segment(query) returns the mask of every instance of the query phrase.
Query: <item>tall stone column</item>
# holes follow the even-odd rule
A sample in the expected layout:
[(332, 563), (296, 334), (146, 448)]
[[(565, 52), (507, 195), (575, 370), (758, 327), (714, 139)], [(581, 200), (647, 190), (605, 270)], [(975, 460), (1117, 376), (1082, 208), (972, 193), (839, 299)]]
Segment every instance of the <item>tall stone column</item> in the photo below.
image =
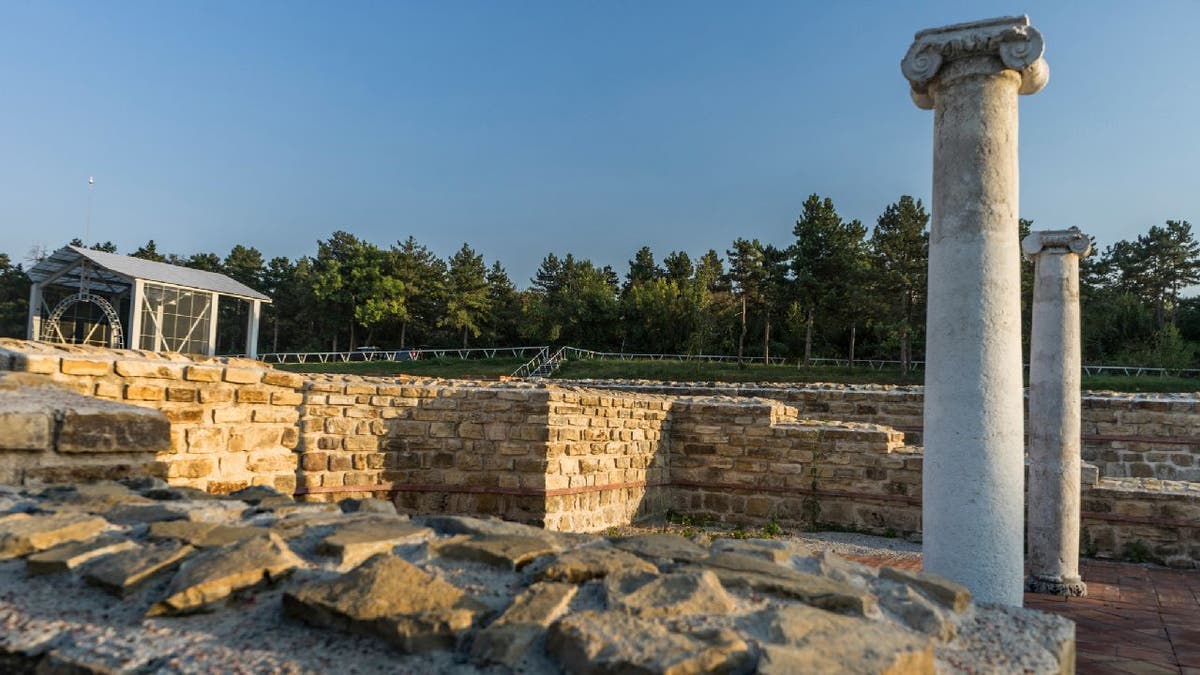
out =
[(1044, 86), (1048, 73), (1042, 37), (1025, 17), (1007, 17), (920, 31), (901, 64), (917, 107), (934, 110), (933, 202), (929, 254), (924, 431), (923, 532), (925, 570), (964, 583), (980, 601), (1021, 605), (1023, 582), (1023, 409), (1018, 230), (1018, 94), (1034, 94)]
[(1086, 586), (1079, 576), (1080, 507), (1081, 353), (1079, 286), (1079, 261), (1090, 252), (1090, 240), (1076, 228), (1066, 230), (1033, 232), (1022, 241), (1023, 253), (1035, 263), (1030, 356), (1029, 417), (1028, 555), (1029, 571), (1025, 589), (1033, 592), (1075, 596), (1086, 596)]

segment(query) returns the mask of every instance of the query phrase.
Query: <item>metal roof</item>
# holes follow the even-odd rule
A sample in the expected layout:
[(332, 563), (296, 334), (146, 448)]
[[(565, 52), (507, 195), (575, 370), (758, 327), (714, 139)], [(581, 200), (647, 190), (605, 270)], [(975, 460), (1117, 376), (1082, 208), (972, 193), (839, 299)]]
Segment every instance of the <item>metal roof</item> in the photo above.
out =
[[(187, 288), (215, 292), (223, 295), (271, 302), (269, 297), (227, 276), (222, 274), (68, 245), (56, 251), (29, 269), (27, 273), (34, 282), (43, 282), (83, 259), (94, 264), (89, 273), (89, 284), (95, 289), (115, 293), (128, 289), (135, 279), (164, 283)], [(79, 283), (81, 269), (77, 267), (56, 278), (53, 283), (73, 286)]]

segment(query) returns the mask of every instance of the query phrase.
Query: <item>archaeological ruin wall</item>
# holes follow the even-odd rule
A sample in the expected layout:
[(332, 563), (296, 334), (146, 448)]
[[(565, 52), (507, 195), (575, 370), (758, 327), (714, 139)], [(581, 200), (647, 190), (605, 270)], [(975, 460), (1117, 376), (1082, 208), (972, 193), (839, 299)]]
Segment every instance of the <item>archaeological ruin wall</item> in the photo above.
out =
[[(507, 382), (481, 383), (285, 373), (256, 362), (5, 341), (0, 342), (0, 367), (58, 383), (89, 399), (159, 410), (169, 422), (169, 441), (146, 457), (150, 470), (174, 483), (221, 494), (250, 485), (268, 485), (312, 501), (371, 496), (390, 498), (406, 512), (493, 515), (564, 531), (594, 531), (668, 513), (732, 524), (794, 528), (828, 527), (904, 536), (920, 534), (922, 449), (905, 442), (920, 419), (920, 392), (906, 389), (827, 387), (791, 390), (758, 387), (685, 389), (626, 384), (608, 389)], [(1103, 478), (1084, 485), (1082, 505), (1085, 554), (1129, 558), (1130, 552), (1173, 564), (1192, 565), (1200, 558), (1200, 486), (1186, 482)], [(52, 472), (33, 459), (46, 455), (0, 447), (0, 466), (12, 468), (5, 481), (48, 482), (117, 477), (112, 472), (96, 474), (104, 455), (61, 453)], [(1115, 419), (1173, 430), (1187, 428), (1189, 411), (1133, 409), (1133, 397), (1114, 397), (1111, 409), (1092, 396), (1085, 411), (1107, 409)], [(1150, 413), (1182, 413), (1179, 424)], [(114, 460), (115, 472), (133, 471)]]

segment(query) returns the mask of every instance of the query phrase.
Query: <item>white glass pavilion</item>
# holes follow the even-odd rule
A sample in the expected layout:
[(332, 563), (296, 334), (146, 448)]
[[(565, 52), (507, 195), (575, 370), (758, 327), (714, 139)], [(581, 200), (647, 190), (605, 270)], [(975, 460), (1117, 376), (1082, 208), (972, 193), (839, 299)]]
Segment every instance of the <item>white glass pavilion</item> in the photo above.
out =
[(219, 298), (235, 298), (248, 304), (245, 354), (256, 359), (258, 332), (262, 304), (270, 298), (225, 275), (74, 246), (65, 246), (31, 267), (27, 274), (32, 280), (28, 334), (29, 339), (49, 342), (95, 344), (119, 348), (215, 355)]

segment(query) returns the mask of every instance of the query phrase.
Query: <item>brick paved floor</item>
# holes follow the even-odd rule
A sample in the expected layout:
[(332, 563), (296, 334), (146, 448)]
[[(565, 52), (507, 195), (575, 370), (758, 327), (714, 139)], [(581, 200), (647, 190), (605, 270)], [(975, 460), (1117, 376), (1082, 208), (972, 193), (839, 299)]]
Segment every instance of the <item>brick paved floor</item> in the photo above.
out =
[[(1025, 594), (1025, 606), (1061, 615), (1075, 621), (1077, 628), (1077, 671), (1083, 674), (1147, 674), (1200, 675), (1200, 571), (1186, 571), (1123, 563), (1084, 561), (1080, 574), (1088, 585), (1089, 597), (1078, 598)], [(875, 565), (897, 563), (883, 558), (858, 558), (863, 562)], [(899, 566), (919, 568), (919, 561), (904, 561)]]

